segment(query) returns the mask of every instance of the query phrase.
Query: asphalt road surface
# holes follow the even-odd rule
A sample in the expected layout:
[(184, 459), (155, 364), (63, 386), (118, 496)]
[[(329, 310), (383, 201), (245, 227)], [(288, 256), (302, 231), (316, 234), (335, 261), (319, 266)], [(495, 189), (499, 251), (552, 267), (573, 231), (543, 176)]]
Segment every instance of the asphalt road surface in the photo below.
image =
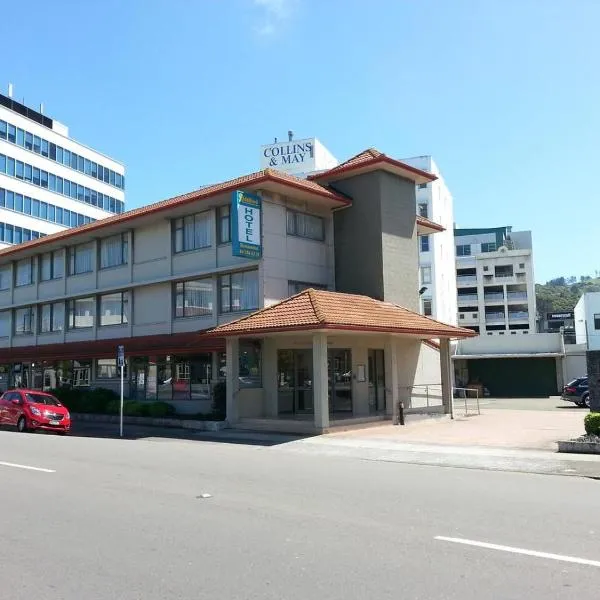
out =
[(292, 452), (284, 446), (267, 447), (169, 439), (120, 440), (19, 434), (0, 430), (0, 596), (1, 600), (240, 599), (312, 600), (397, 599), (540, 599), (596, 598), (600, 587), (600, 480), (412, 465)]

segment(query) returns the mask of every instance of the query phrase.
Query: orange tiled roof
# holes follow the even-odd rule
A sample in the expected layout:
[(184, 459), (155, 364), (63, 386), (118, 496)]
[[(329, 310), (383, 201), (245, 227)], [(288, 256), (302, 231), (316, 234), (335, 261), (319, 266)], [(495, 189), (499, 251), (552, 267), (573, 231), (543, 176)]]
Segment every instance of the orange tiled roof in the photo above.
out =
[(309, 289), (243, 318), (214, 328), (208, 334), (222, 336), (252, 335), (285, 331), (295, 331), (319, 329), (344, 330), (409, 334), (430, 338), (464, 338), (476, 336), (473, 331), (445, 324), (391, 303), (379, 301), (366, 296)]
[(308, 176), (309, 180), (331, 179), (338, 175), (354, 170), (385, 163), (389, 165), (426, 181), (433, 181), (437, 179), (437, 176), (390, 157), (374, 148), (369, 148), (334, 167), (328, 170)]
[(77, 227), (68, 229), (33, 240), (19, 244), (0, 250), (0, 257), (8, 255), (31, 247), (35, 247), (83, 233), (93, 231), (155, 213), (168, 210), (187, 203), (208, 198), (237, 189), (251, 186), (255, 187), (266, 182), (271, 182), (285, 185), (324, 197), (344, 205), (350, 205), (352, 200), (322, 186), (315, 182), (300, 178), (271, 168), (260, 171), (209, 186), (116, 215), (108, 217)]
[(441, 225), (425, 217), (417, 215), (416, 220), (417, 224), (421, 226), (432, 230), (442, 232), (440, 231), (445, 231), (445, 228)]

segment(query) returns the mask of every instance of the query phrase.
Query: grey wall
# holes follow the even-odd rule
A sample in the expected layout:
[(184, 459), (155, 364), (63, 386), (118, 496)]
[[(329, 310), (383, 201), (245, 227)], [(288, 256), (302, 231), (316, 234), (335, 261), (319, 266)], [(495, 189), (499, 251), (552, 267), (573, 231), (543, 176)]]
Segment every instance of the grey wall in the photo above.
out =
[(414, 182), (399, 178), (382, 170), (333, 183), (334, 188), (352, 197), (353, 205), (334, 214), (335, 257), (336, 291), (363, 294), (382, 300), (393, 302), (415, 311), (419, 311), (418, 284), (418, 243), (416, 233), (416, 195)]
[(334, 214), (335, 264), (335, 277), (336, 291), (367, 295), (380, 300), (384, 299), (383, 272), (383, 263), (381, 239), (381, 210), (379, 173), (371, 173), (350, 178), (334, 183), (335, 189), (350, 196), (353, 200), (353, 205)]

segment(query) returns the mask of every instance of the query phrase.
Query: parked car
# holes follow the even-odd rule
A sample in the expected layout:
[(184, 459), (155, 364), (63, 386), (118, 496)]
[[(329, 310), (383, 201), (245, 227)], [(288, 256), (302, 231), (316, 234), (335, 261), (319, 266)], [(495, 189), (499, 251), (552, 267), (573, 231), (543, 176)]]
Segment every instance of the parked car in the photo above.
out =
[(6, 391), (0, 398), (0, 426), (14, 426), (21, 432), (40, 430), (55, 431), (63, 435), (69, 433), (71, 426), (70, 414), (67, 408), (61, 404), (59, 400), (50, 394), (34, 390), (21, 389)]
[(564, 387), (562, 397), (563, 400), (572, 402), (581, 407), (590, 407), (590, 397), (588, 385), (588, 377), (581, 377), (573, 380)]

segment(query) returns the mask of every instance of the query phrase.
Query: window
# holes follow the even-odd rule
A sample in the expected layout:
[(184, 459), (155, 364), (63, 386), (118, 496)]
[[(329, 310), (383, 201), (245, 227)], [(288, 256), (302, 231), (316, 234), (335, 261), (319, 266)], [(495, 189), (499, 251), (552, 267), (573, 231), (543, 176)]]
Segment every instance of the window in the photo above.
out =
[(261, 387), (262, 385), (261, 345), (260, 341), (248, 340), (240, 340), (239, 347), (239, 379), (240, 387)]
[(427, 252), (430, 250), (429, 239), (429, 235), (425, 235), (420, 237), (420, 248), (422, 252)]
[(422, 217), (428, 218), (428, 204), (426, 203), (419, 203), (418, 206), (418, 214)]
[(201, 213), (174, 220), (174, 242), (175, 252), (181, 252), (210, 247), (211, 243), (211, 213), (208, 211)]
[(11, 280), (11, 269), (9, 265), (4, 266), (0, 267), (0, 290), (10, 289), (11, 283), (10, 278)]
[(73, 361), (73, 387), (86, 387), (90, 385), (91, 373), (91, 361)]
[(53, 252), (46, 253), (40, 256), (39, 260), (40, 264), (40, 281), (46, 281), (54, 279), (62, 278), (64, 273), (63, 263), (64, 257), (62, 250)]
[(600, 314), (594, 314), (594, 329), (596, 330), (600, 330)]
[(520, 269), (524, 269), (525, 267), (525, 263), (519, 263), (519, 267)]
[(320, 241), (323, 241), (325, 237), (324, 230), (324, 220), (320, 217), (290, 210), (287, 210), (287, 234)]
[(88, 328), (94, 326), (94, 317), (95, 301), (94, 297), (88, 297), (84, 298), (79, 298), (68, 301), (68, 325), (69, 329)]
[(219, 276), (220, 304), (220, 309), (222, 313), (237, 312), (241, 311), (254, 310), (258, 308), (258, 270), (246, 271)]
[(60, 302), (55, 303), (42, 304), (39, 310), (40, 317), (39, 328), (39, 332), (44, 333), (62, 331), (64, 328), (64, 304)]
[(27, 335), (33, 333), (33, 307), (28, 307), (22, 308), (14, 310), (14, 315), (15, 319), (14, 324), (14, 331), (15, 335)]
[(482, 243), (481, 246), (481, 251), (484, 252), (495, 252), (497, 249), (497, 245), (494, 241), (490, 243)]
[(432, 276), (431, 267), (429, 266), (423, 266), (425, 267), (421, 267), (421, 283), (424, 284), (430, 284), (431, 282), (431, 274)]
[[(117, 365), (117, 360), (113, 358), (106, 359), (97, 359), (96, 364), (96, 379), (114, 379), (120, 377), (120, 369)], [(124, 368), (124, 377), (127, 378), (127, 366), (125, 363)]]
[(489, 266), (484, 266), (483, 269), (484, 273), (485, 272), (489, 271)]
[(76, 275), (93, 271), (93, 244), (84, 244), (68, 248), (68, 275)]
[(100, 242), (100, 269), (109, 268), (127, 264), (128, 260), (128, 234), (121, 234), (103, 239)]
[(33, 258), (28, 258), (17, 262), (16, 264), (15, 279), (15, 286), (22, 286), (29, 285), (33, 283)]
[(432, 314), (432, 300), (430, 299), (423, 299), (422, 302), (422, 311), (425, 316), (431, 316)]
[(212, 314), (213, 306), (213, 283), (211, 278), (179, 282), (175, 284), (175, 318), (206, 316)]
[(99, 296), (99, 326), (119, 325), (128, 323), (128, 296), (127, 292), (119, 292)]
[(230, 206), (228, 205), (217, 208), (217, 210), (218, 243), (223, 244), (231, 242), (231, 223)]
[(326, 290), (327, 286), (322, 284), (318, 284), (310, 283), (295, 281), (288, 281), (288, 295), (291, 296), (299, 293), (307, 289), (311, 288), (321, 290)]
[(467, 244), (463, 245), (457, 245), (456, 248), (456, 255), (459, 256), (470, 256), (471, 254), (471, 245)]
[(0, 337), (8, 337), (10, 333), (10, 311), (2, 311), (0, 314)]
[(427, 187), (427, 183), (422, 183), (418, 185), (418, 188), (421, 189), (426, 189)]

